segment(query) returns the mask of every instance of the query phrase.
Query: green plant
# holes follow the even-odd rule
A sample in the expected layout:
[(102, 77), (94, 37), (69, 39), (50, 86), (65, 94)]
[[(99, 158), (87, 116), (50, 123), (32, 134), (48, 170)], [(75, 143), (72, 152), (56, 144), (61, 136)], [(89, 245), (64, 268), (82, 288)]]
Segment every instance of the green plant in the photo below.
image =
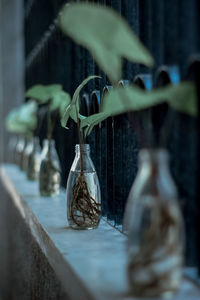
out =
[[(65, 111), (66, 108), (70, 101), (70, 95), (62, 90), (62, 86), (58, 84), (53, 84), (51, 85), (35, 85), (29, 89), (27, 91), (25, 95), (27, 97), (37, 100), (38, 104), (46, 104), (47, 106), (47, 135), (48, 139), (51, 139), (53, 130), (58, 116), (62, 116)], [(51, 112), (54, 112), (52, 111), (56, 112), (56, 117), (55, 115), (53, 119), (51, 116)]]
[(89, 117), (84, 116), (80, 114), (79, 101), (79, 96), (82, 89), (89, 81), (96, 78), (101, 78), (98, 76), (89, 76), (77, 87), (71, 100), (62, 116), (61, 120), (61, 124), (64, 128), (68, 129), (66, 125), (70, 117), (77, 125), (77, 130), (80, 147), (80, 174), (77, 179), (73, 187), (72, 197), (72, 201), (70, 213), (72, 218), (77, 226), (81, 226), (74, 216), (76, 215), (76, 211), (78, 211), (83, 215), (85, 220), (90, 219), (92, 223), (96, 224), (99, 219), (101, 212), (99, 205), (91, 196), (88, 186), (87, 181), (84, 174), (84, 164), (83, 151), (82, 146), (85, 141), (86, 136), (88, 136), (91, 131), (86, 133), (84, 130), (86, 125), (88, 121), (91, 117), (98, 122), (99, 120), (95, 114)]
[(80, 141), (80, 145), (90, 133), (91, 131), (89, 132), (84, 130), (87, 125), (90, 124), (90, 120), (92, 119), (94, 121), (98, 124), (99, 120), (99, 114), (94, 114), (91, 116), (87, 117), (80, 114), (79, 105), (79, 95), (83, 87), (91, 80), (97, 78), (101, 78), (98, 76), (92, 75), (94, 76), (90, 76), (84, 80), (83, 81), (78, 87), (75, 92), (70, 103), (63, 114), (61, 120), (61, 125), (65, 128), (67, 128), (66, 125), (70, 116), (77, 124), (78, 130), (78, 135), (80, 136), (79, 143)]
[(35, 101), (29, 101), (29, 102), (22, 104), (19, 108), (15, 108), (9, 112), (9, 113), (6, 118), (6, 129), (10, 132), (17, 134), (23, 135), (27, 137), (32, 137), (35, 129), (37, 125), (37, 119), (36, 115), (37, 109), (37, 105)]
[[(78, 201), (77, 194), (81, 193), (84, 198), (85, 205), (82, 209), (84, 214), (88, 213), (95, 223), (95, 219), (99, 219), (100, 211), (99, 205), (96, 202), (91, 196), (88, 188), (86, 179), (84, 175), (84, 163), (83, 158), (82, 145), (94, 126), (100, 122), (100, 115), (105, 117), (105, 113), (97, 114), (92, 115), (94, 116), (87, 117), (80, 114), (79, 101), (79, 96), (82, 89), (89, 81), (96, 78), (101, 78), (98, 76), (90, 76), (81, 83), (75, 91), (72, 100), (69, 94), (63, 91), (61, 86), (56, 84), (44, 86), (45, 85), (36, 85), (30, 88), (26, 93), (26, 97), (33, 98), (37, 100), (38, 104), (47, 104), (48, 124), (48, 139), (51, 139), (53, 128), (55, 124), (55, 120), (56, 119), (52, 120), (51, 115), (52, 110), (57, 112), (57, 116), (60, 115), (62, 127), (68, 129), (67, 124), (70, 117), (77, 125), (77, 131), (79, 140), (80, 148), (81, 169), (80, 176), (78, 177), (73, 190), (73, 207), (77, 207), (78, 203), (74, 203)], [(88, 130), (91, 120), (96, 124), (92, 123), (92, 128)]]

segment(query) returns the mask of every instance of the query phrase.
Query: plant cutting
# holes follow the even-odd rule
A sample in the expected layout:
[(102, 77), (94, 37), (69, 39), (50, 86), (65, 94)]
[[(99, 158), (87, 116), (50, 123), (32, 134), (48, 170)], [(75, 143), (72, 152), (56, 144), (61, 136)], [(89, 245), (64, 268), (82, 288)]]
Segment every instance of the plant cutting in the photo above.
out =
[(46, 105), (47, 109), (47, 138), (48, 139), (44, 140), (42, 153), (41, 154), (41, 162), (39, 176), (39, 184), (40, 194), (43, 196), (55, 196), (59, 194), (60, 188), (61, 177), (60, 176), (60, 165), (58, 156), (55, 147), (55, 143), (52, 137), (53, 132), (56, 122), (65, 109), (68, 104), (70, 100), (70, 96), (62, 90), (62, 86), (58, 84), (54, 84), (52, 85), (36, 85), (30, 88), (26, 93), (26, 97), (30, 97), (36, 99), (39, 104)]
[(18, 108), (14, 108), (7, 116), (6, 121), (6, 128), (8, 131), (18, 135), (19, 136), (19, 140), (16, 146), (16, 152), (17, 158), (15, 158), (16, 162), (17, 163), (18, 163), (21, 169), (24, 169), (24, 158), (25, 144), (25, 140), (31, 140), (34, 134), (35, 129), (37, 125), (37, 119), (36, 115), (37, 109), (37, 105), (34, 100), (33, 102), (32, 100), (28, 102), (23, 104)]
[(6, 129), (10, 132), (15, 134), (24, 135), (30, 137), (32, 137), (37, 124), (36, 112), (37, 110), (37, 105), (35, 101), (32, 100), (28, 102), (21, 105), (20, 107), (12, 109), (8, 114), (6, 118)]
[[(129, 261), (127, 269), (128, 277), (132, 293), (138, 297), (172, 296), (179, 287), (181, 280), (183, 253), (183, 239), (176, 242), (183, 230), (180, 209), (176, 200), (177, 195), (166, 165), (161, 164), (160, 156), (163, 157), (163, 153), (159, 154), (154, 151), (144, 154), (145, 168), (140, 167), (140, 172), (137, 180), (131, 191), (128, 201), (126, 211), (131, 212), (131, 216), (127, 212), (124, 221), (128, 239)], [(109, 78), (114, 88), (105, 97), (100, 113), (114, 116), (126, 112), (140, 110), (154, 106), (161, 103), (166, 102), (175, 110), (195, 116), (197, 112), (196, 88), (192, 82), (185, 82), (149, 91), (144, 91), (133, 85), (124, 88), (116, 87), (122, 73), (122, 57), (132, 62), (142, 63), (150, 68), (153, 64), (153, 60), (150, 54), (141, 44), (123, 19), (112, 10), (102, 6), (88, 3), (79, 3), (65, 6), (60, 14), (60, 28), (75, 41), (89, 50), (98, 64)], [(89, 124), (85, 119), (81, 122), (86, 125), (86, 132), (90, 132), (96, 120), (91, 117)], [(171, 183), (171, 190), (168, 190), (167, 180)], [(164, 172), (160, 173), (161, 166), (163, 166)], [(140, 182), (143, 173), (143, 186)], [(162, 186), (156, 183), (162, 180)], [(84, 20), (80, 25), (80, 20)]]
[(76, 145), (76, 156), (69, 175), (67, 185), (67, 215), (70, 226), (75, 229), (92, 229), (97, 227), (99, 223), (101, 215), (101, 205), (99, 181), (93, 164), (89, 154), (89, 145), (85, 143), (86, 137), (90, 134), (93, 127), (108, 116), (104, 113), (91, 115), (93, 116), (86, 117), (80, 114), (79, 109), (79, 95), (82, 89), (88, 82), (88, 81), (100, 77), (96, 76), (89, 76), (79, 85), (74, 94), (71, 101), (62, 117), (61, 122), (62, 126), (65, 128), (69, 118), (73, 119), (76, 123), (79, 142), (79, 145)]
[[(27, 98), (31, 98), (36, 100), (39, 105), (46, 105), (47, 111), (47, 139), (51, 140), (53, 131), (56, 121), (59, 117), (59, 115), (62, 115), (67, 105), (69, 104), (70, 98), (69, 94), (63, 91), (62, 86), (58, 84), (46, 85), (42, 85), (38, 84), (40, 85), (35, 85), (28, 89), (25, 95)], [(52, 112), (56, 112), (55, 113), (52, 118)]]

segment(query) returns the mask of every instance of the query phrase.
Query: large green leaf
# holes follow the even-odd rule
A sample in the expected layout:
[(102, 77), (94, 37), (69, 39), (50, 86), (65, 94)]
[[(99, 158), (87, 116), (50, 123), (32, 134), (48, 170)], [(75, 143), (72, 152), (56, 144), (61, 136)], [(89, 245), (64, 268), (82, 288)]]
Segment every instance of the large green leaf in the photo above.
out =
[(40, 85), (35, 85), (26, 91), (26, 92), (25, 96), (31, 98), (38, 100), (41, 104), (45, 103), (49, 100), (51, 99), (58, 93), (62, 90), (62, 86), (58, 84), (46, 85), (42, 85), (38, 84)]
[(84, 129), (84, 134), (86, 138), (89, 134), (90, 134), (94, 127), (106, 119), (110, 116), (108, 113), (101, 112), (101, 113), (94, 114), (88, 117), (84, 118), (81, 122), (81, 129), (85, 128)]
[(66, 125), (68, 121), (69, 117), (71, 117), (76, 123), (77, 121), (77, 115), (76, 111), (77, 109), (79, 119), (84, 119), (84, 116), (80, 115), (79, 112), (79, 96), (82, 89), (90, 80), (97, 78), (101, 78), (101, 77), (94, 75), (87, 77), (77, 88), (75, 91), (71, 102), (67, 107), (63, 115), (62, 114), (61, 123), (62, 127), (67, 128)]
[(177, 85), (168, 85), (168, 86), (150, 91), (145, 91), (135, 86), (131, 86), (124, 88), (119, 87), (119, 88), (111, 90), (105, 97), (104, 99), (102, 112), (110, 114), (113, 116), (130, 111), (135, 111), (140, 110), (151, 107), (164, 102), (168, 102), (169, 105), (178, 111), (194, 116), (198, 115), (197, 114), (197, 107), (196, 90), (195, 85), (191, 82), (183, 82)]
[(76, 42), (89, 50), (99, 65), (113, 83), (115, 83), (121, 78), (122, 72), (122, 58), (126, 58), (132, 62), (141, 63), (152, 68), (154, 62), (152, 57), (146, 48), (142, 44), (123, 18), (112, 9), (92, 3), (73, 3), (65, 6), (62, 10), (59, 17), (59, 23), (62, 30)]

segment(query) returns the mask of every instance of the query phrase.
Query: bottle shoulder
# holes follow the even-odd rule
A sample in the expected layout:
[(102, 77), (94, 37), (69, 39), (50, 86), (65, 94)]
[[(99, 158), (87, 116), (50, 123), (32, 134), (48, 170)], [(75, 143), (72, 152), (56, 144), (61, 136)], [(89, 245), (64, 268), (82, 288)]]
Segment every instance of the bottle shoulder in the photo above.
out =
[[(96, 172), (94, 165), (90, 157), (88, 156), (84, 156), (83, 159), (83, 170), (85, 174), (85, 172), (87, 173), (91, 173)], [(81, 160), (80, 156), (78, 156), (76, 155), (72, 164), (71, 171), (78, 172), (82, 171), (81, 170)]]

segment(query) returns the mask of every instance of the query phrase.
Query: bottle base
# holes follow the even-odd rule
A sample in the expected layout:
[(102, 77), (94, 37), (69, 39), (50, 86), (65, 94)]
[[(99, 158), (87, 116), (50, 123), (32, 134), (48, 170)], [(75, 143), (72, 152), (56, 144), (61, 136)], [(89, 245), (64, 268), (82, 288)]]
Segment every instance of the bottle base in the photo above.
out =
[(94, 227), (90, 226), (83, 227), (85, 226), (80, 226), (73, 224), (75, 225), (69, 225), (71, 229), (78, 230), (92, 230), (98, 228), (98, 226)]

